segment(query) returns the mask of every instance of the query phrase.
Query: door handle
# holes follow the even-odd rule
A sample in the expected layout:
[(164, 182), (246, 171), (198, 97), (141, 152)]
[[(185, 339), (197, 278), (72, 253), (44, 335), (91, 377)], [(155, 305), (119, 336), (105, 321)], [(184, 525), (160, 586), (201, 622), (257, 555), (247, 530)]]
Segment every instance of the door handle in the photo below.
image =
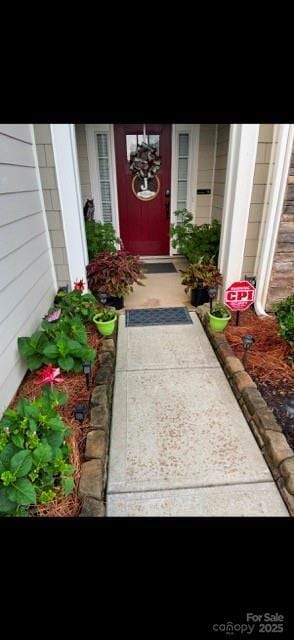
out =
[(170, 213), (170, 191), (171, 190), (167, 189), (165, 191), (165, 202), (166, 214), (166, 218), (169, 219)]

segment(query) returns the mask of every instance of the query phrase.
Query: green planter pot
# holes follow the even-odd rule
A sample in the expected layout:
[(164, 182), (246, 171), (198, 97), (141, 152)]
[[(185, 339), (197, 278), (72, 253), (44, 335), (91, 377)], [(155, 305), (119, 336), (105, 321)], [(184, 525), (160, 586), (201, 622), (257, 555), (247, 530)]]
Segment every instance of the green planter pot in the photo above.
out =
[(112, 320), (105, 322), (99, 321), (100, 316), (103, 314), (99, 313), (93, 317), (93, 321), (100, 334), (104, 336), (109, 336), (113, 334), (117, 317), (116, 315)]
[(209, 320), (209, 324), (212, 330), (219, 332), (224, 331), (227, 325), (231, 318), (231, 315), (225, 318), (221, 318), (214, 316), (209, 312), (208, 311)]

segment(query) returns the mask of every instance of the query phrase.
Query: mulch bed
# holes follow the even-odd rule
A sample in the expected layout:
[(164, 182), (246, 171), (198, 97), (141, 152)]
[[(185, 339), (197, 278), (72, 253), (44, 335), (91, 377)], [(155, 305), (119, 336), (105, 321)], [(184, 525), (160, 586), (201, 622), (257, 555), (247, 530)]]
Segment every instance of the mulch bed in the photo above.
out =
[(279, 336), (277, 320), (272, 317), (258, 317), (253, 310), (240, 313), (240, 325), (235, 327), (235, 314), (232, 312), (232, 320), (225, 331), (226, 337), (236, 357), (241, 360), (244, 354), (242, 336), (250, 334), (254, 337), (255, 341), (247, 355), (246, 369), (258, 388), (281, 427), (288, 442), (294, 452), (294, 420), (287, 416), (283, 405), (285, 401), (294, 397), (294, 372), (293, 363), (287, 358), (290, 354), (290, 347), (286, 341)]
[[(85, 375), (80, 373), (73, 373), (61, 371), (61, 375), (65, 381), (55, 386), (58, 390), (66, 392), (68, 399), (67, 403), (58, 409), (58, 411), (66, 425), (70, 427), (72, 431), (69, 441), (72, 449), (71, 462), (74, 466), (76, 470), (74, 474), (75, 484), (75, 489), (73, 493), (63, 498), (51, 502), (45, 505), (39, 505), (31, 509), (31, 515), (39, 517), (77, 517), (81, 508), (81, 503), (78, 496), (78, 487), (81, 465), (84, 460), (84, 453), (86, 441), (86, 437), (89, 430), (89, 421), (90, 417), (89, 414), (82, 424), (75, 420), (73, 416), (73, 411), (77, 403), (85, 404), (89, 404), (89, 398), (94, 386), (93, 382), (99, 367), (98, 356), (92, 368), (93, 375), (89, 390), (87, 390)], [(34, 382), (36, 373), (28, 372), (25, 376), (19, 388), (10, 405), (12, 409), (21, 397), (32, 399), (40, 394), (40, 388)], [(89, 324), (86, 328), (89, 346), (97, 350), (97, 356), (102, 344), (102, 339), (93, 325)]]

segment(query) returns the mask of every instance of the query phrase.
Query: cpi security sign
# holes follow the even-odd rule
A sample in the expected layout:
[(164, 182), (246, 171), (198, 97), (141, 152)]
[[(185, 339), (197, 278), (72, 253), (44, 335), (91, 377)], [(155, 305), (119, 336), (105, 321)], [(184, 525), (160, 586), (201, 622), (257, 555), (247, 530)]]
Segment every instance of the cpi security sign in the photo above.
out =
[(224, 303), (233, 311), (244, 311), (248, 309), (253, 303), (255, 299), (255, 289), (251, 283), (247, 281), (238, 281), (240, 282), (235, 282), (230, 285), (225, 292)]

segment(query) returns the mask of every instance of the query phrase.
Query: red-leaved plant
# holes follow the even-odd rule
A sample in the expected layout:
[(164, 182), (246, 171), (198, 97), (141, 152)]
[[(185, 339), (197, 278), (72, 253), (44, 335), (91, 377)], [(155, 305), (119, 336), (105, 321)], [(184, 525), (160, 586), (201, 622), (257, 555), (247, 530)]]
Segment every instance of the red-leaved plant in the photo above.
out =
[(189, 265), (185, 271), (181, 270), (182, 275), (182, 284), (185, 285), (185, 291), (187, 294), (190, 289), (201, 288), (216, 287), (222, 285), (222, 275), (214, 264), (210, 263), (205, 263), (201, 258), (197, 263)]
[(47, 366), (40, 370), (36, 372), (36, 376), (38, 376), (38, 380), (35, 380), (35, 384), (39, 385), (50, 384), (52, 390), (55, 383), (63, 382), (64, 378), (60, 377), (60, 368), (54, 368), (51, 363), (47, 365)]
[(139, 256), (134, 256), (127, 251), (121, 250), (114, 254), (105, 252), (96, 255), (87, 267), (87, 273), (88, 285), (93, 294), (105, 293), (107, 296), (122, 297), (133, 291), (132, 285), (136, 283), (143, 286), (143, 283), (139, 281), (145, 278), (142, 265), (141, 265)]

